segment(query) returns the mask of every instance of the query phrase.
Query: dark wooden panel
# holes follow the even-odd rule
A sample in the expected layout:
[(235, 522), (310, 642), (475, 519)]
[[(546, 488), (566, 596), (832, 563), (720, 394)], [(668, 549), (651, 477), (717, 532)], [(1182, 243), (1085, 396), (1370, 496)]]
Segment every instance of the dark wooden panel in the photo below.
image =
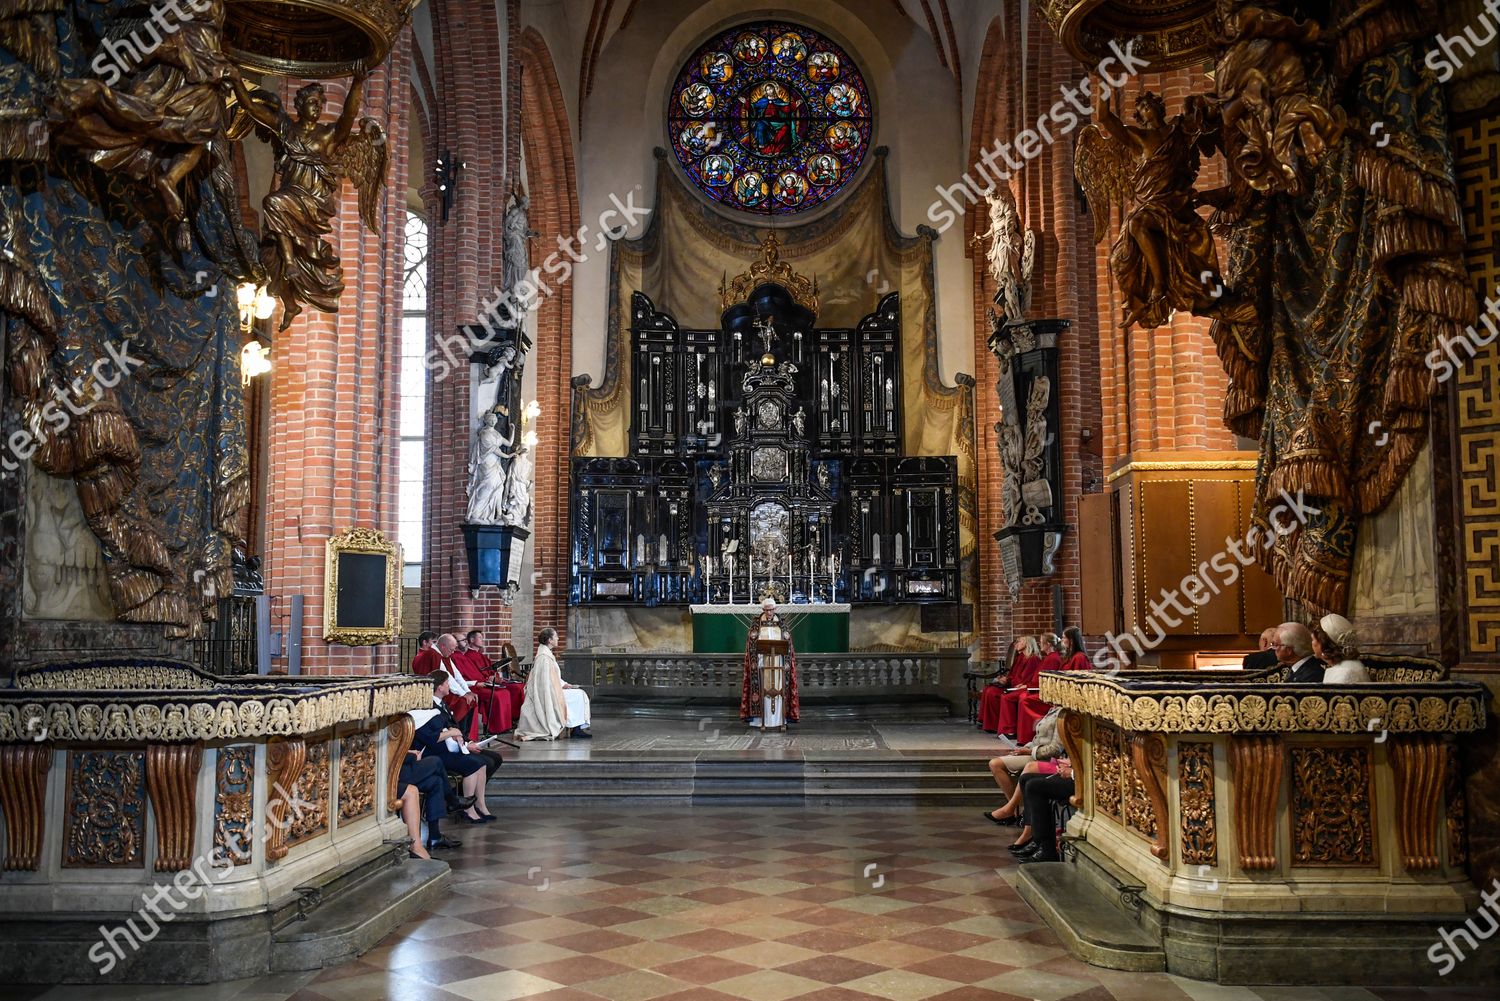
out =
[[(1241, 620), (1241, 577), (1225, 588), (1224, 582), (1233, 572), (1215, 568), (1211, 563), (1226, 550), (1225, 540), (1244, 538), (1237, 501), (1238, 484), (1233, 480), (1205, 479), (1193, 483), (1193, 530), (1196, 565), (1211, 597), (1198, 609), (1196, 632), (1200, 634), (1235, 634), (1243, 631)], [(1217, 562), (1219, 567), (1235, 567), (1239, 563), (1232, 557)], [(1221, 588), (1217, 596), (1211, 593), (1214, 588)]]
[(1120, 597), (1115, 588), (1116, 579), (1115, 568), (1119, 555), (1112, 510), (1111, 495), (1107, 493), (1083, 494), (1079, 499), (1079, 515), (1078, 538), (1081, 573), (1081, 608), (1082, 630), (1089, 635), (1101, 635), (1116, 630), (1116, 608)]
[[(1246, 567), (1242, 583), (1243, 617), (1243, 631), (1248, 634), (1256, 634), (1268, 626), (1278, 624), (1285, 619), (1282, 596), (1273, 578), (1261, 568), (1258, 562)], [(1240, 530), (1241, 536), (1247, 531), (1249, 514), (1254, 499), (1254, 483), (1250, 480), (1243, 480), (1238, 482), (1238, 506), (1242, 519)]]
[[(1154, 635), (1154, 627), (1147, 625), (1155, 614), (1150, 603), (1162, 601), (1162, 591), (1179, 591), (1183, 578), (1194, 569), (1189, 525), (1190, 484), (1185, 480), (1143, 482), (1139, 488), (1137, 518), (1137, 564), (1141, 572), (1139, 623), (1148, 636)], [(1163, 614), (1157, 617), (1157, 625), (1171, 634), (1186, 634), (1192, 631), (1191, 617), (1173, 624), (1174, 620), (1182, 619), (1181, 612), (1169, 606), (1163, 606)], [(1191, 607), (1185, 599), (1178, 599), (1181, 607)]]

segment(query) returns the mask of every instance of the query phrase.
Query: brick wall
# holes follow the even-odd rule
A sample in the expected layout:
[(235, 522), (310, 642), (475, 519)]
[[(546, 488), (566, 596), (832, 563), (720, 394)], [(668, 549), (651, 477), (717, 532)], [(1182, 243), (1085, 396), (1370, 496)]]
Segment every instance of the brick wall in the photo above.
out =
[[(398, 472), (398, 392), (401, 267), (404, 231), (404, 186), (410, 114), (409, 71), (411, 38), (408, 29), (386, 63), (366, 81), (363, 114), (377, 120), (385, 130), (392, 182), (383, 190), (379, 232), (368, 231), (359, 219), (357, 190), (344, 185), (329, 240), (342, 260), (346, 286), (337, 315), (305, 310), (287, 330), (273, 334), (270, 381), (265, 571), (267, 593), (275, 597), (275, 615), (286, 616), (291, 594), (305, 595), (302, 670), (310, 674), (383, 672), (395, 668), (396, 645), (348, 648), (322, 641), (325, 544), (330, 535), (354, 526), (376, 528), (395, 539)], [(326, 121), (342, 108), (347, 83), (328, 80)], [(286, 108), (302, 81), (287, 81), (281, 93)]]

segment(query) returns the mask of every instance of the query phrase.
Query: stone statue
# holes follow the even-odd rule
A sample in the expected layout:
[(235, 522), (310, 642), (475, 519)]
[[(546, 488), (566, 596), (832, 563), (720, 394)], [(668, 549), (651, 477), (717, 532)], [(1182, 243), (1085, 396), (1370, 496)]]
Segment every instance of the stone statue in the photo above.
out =
[(997, 285), (996, 303), (1002, 306), (1007, 322), (1022, 322), (1031, 300), (1031, 276), (1035, 266), (1036, 232), (1029, 230), (1021, 231), (1019, 215), (1009, 189), (998, 185), (997, 192), (986, 196), (989, 226), (985, 232), (975, 237), (974, 243), (984, 245), (989, 270)]
[(528, 280), (531, 270), (529, 259), (529, 240), (540, 235), (529, 227), (529, 197), (524, 194), (518, 183), (512, 187), (511, 200), (504, 212), (503, 225), (504, 264), (503, 269), (504, 291), (513, 296), (524, 281)]
[(496, 428), (498, 416), (493, 411), (484, 413), (476, 438), (473, 459), (469, 465), (470, 479), (468, 489), (469, 500), (466, 517), (468, 524), (487, 525), (501, 524), (506, 500), (507, 473), (502, 460), (512, 458), (504, 451), (513, 443), (514, 435), (509, 439), (502, 437)]
[(278, 102), (256, 103), (238, 76), (231, 78), (236, 97), (249, 116), (269, 133), (275, 155), (276, 185), (263, 201), (263, 231), (261, 257), (271, 291), (281, 302), (285, 311), (280, 329), (286, 329), (306, 304), (326, 312), (336, 312), (344, 286), (342, 267), (335, 249), (324, 239), (337, 212), (339, 188), (346, 174), (358, 188), (362, 220), (373, 230), (378, 229), (379, 196), (385, 182), (387, 156), (384, 133), (376, 121), (365, 117), (358, 132), (353, 131), (362, 103), (364, 75), (355, 76), (338, 119), (330, 125), (320, 122), (326, 98), (322, 84), (311, 83), (298, 90), (295, 99), (297, 118), (288, 117)]
[(798, 410), (792, 415), (792, 424), (797, 435), (801, 436), (805, 435), (806, 415), (804, 407), (799, 406)]
[(742, 435), (745, 433), (748, 420), (748, 408), (743, 404), (733, 412), (736, 435)]
[(532, 435), (517, 449), (512, 460), (505, 492), (501, 523), (508, 526), (525, 527), (530, 520), (532, 496), (532, 481), (533, 461), (531, 457), (531, 444), (535, 443)]
[(1216, 279), (1220, 272), (1210, 225), (1197, 213), (1200, 205), (1223, 205), (1231, 198), (1227, 187), (1203, 193), (1193, 190), (1202, 155), (1218, 150), (1218, 116), (1202, 95), (1190, 95), (1181, 114), (1167, 120), (1163, 100), (1152, 92), (1142, 92), (1135, 100), (1136, 125), (1124, 125), (1106, 102), (1100, 106), (1098, 122), (1082, 130), (1075, 156), (1075, 172), (1095, 222), (1096, 243), (1107, 233), (1110, 203), (1130, 204), (1110, 254), (1110, 265), (1124, 297), (1125, 327), (1136, 324), (1147, 330), (1162, 326), (1175, 309), (1215, 316), (1231, 298)]

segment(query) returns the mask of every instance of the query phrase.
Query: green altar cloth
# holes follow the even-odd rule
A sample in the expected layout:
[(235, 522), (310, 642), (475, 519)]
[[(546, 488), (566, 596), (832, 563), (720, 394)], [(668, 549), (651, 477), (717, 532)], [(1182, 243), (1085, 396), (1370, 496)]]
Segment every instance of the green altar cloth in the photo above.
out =
[[(800, 654), (849, 652), (849, 604), (780, 604), (776, 612), (790, 625), (794, 649)], [(761, 611), (759, 605), (692, 604), (693, 648), (694, 653), (743, 653), (750, 623)]]

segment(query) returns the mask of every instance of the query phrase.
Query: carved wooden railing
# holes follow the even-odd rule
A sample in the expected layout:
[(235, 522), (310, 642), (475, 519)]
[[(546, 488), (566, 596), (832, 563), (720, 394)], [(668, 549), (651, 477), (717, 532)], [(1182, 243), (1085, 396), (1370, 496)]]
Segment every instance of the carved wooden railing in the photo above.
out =
[[(810, 654), (797, 657), (798, 686), (802, 696), (828, 694), (937, 694), (953, 698), (955, 705), (963, 705), (963, 672), (969, 663), (964, 652), (937, 651), (917, 653)], [(564, 655), (564, 674), (571, 683), (592, 685), (597, 693), (612, 690), (666, 692), (707, 696), (739, 694), (744, 662), (739, 654), (641, 653), (578, 652)]]

